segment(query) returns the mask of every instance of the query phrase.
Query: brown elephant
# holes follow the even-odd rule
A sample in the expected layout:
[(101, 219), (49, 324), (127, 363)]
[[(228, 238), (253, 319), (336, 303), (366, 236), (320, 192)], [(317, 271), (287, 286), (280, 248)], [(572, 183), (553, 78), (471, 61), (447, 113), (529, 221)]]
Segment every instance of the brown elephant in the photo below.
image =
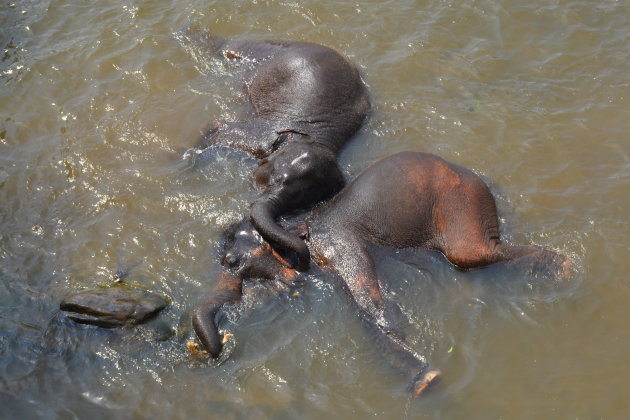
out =
[[(485, 182), (471, 171), (429, 154), (404, 152), (380, 160), (363, 171), (329, 202), (314, 211), (305, 223), (292, 229), (305, 240), (317, 269), (328, 270), (336, 275), (358, 309), (360, 315), (384, 357), (409, 377), (412, 395), (417, 396), (441, 377), (440, 372), (432, 367), (407, 344), (386, 306), (378, 283), (371, 249), (377, 247), (436, 250), (442, 253), (448, 261), (461, 269), (480, 268), (499, 262), (519, 270), (532, 270), (563, 278), (570, 275), (570, 261), (561, 254), (535, 246), (518, 246), (502, 243), (499, 236), (499, 226), (494, 198)], [(192, 322), (198, 337), (212, 357), (218, 356), (222, 348), (214, 316), (225, 303), (240, 301), (243, 279), (256, 280), (275, 279), (290, 283), (297, 274), (291, 261), (292, 254), (285, 249), (273, 246), (261, 239), (250, 223), (246, 222), (236, 229), (230, 240), (222, 263), (225, 269), (207, 301), (194, 312)]]
[(294, 210), (304, 209), (330, 197), (341, 189), (346, 182), (336, 160), (337, 152), (360, 128), (370, 108), (368, 93), (357, 68), (346, 56), (334, 49), (313, 43), (286, 41), (227, 41), (210, 35), (205, 32), (187, 29), (183, 34), (229, 60), (244, 62), (251, 67), (253, 74), (245, 84), (245, 95), (251, 111), (244, 121), (217, 122), (205, 133), (192, 153), (198, 153), (209, 146), (220, 145), (242, 149), (260, 159), (260, 165), (254, 174), (254, 181), (260, 193), (251, 206), (251, 221), (266, 241), (291, 249), (298, 255), (300, 269), (307, 270), (309, 262), (309, 252), (303, 241), (276, 225), (276, 217)]

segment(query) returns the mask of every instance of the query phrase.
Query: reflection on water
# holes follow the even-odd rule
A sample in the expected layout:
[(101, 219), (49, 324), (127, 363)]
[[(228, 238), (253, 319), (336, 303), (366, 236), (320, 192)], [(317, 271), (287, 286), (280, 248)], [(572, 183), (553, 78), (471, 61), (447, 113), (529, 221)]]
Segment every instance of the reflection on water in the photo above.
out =
[[(628, 199), (630, 130), (628, 79), (630, 6), (626, 2), (567, 0), (545, 4), (487, 0), (460, 2), (406, 0), (391, 2), (190, 1), (186, 2), (111, 0), (90, 4), (74, 0), (24, 0), (0, 4), (0, 412), (3, 417), (60, 417), (267, 418), (376, 417), (395, 418), (619, 418), (630, 409), (625, 393), (630, 344), (625, 320), (630, 316)], [(441, 256), (429, 254), (418, 262), (402, 255), (381, 257), (379, 268), (387, 294), (398, 304), (411, 345), (444, 373), (444, 382), (422, 400), (409, 402), (404, 381), (379, 357), (347, 300), (330, 286), (330, 279), (306, 276), (296, 290), (243, 310), (230, 309), (220, 322), (235, 335), (228, 359), (210, 365), (191, 360), (184, 345), (193, 335), (189, 317), (217, 277), (222, 230), (247, 215), (253, 159), (237, 151), (217, 150), (193, 162), (180, 159), (209, 122), (236, 117), (242, 87), (235, 69), (172, 35), (175, 29), (188, 22), (230, 38), (307, 40), (334, 46), (358, 63), (372, 96), (373, 110), (366, 125), (342, 152), (341, 164), (350, 177), (379, 157), (401, 150), (428, 151), (472, 169), (487, 179), (497, 199), (504, 237), (508, 242), (537, 244), (564, 252), (575, 261), (576, 277), (566, 286), (495, 268), (465, 273), (448, 266)], [(131, 267), (127, 281), (172, 297), (173, 305), (149, 324), (109, 331), (73, 323), (58, 312), (59, 301), (70, 292), (109, 282), (120, 268)]]

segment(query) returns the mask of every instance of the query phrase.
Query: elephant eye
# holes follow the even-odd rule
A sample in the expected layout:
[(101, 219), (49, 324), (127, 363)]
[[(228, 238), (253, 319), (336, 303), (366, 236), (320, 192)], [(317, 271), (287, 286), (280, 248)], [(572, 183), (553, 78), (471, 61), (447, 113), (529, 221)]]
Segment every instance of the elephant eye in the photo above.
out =
[(231, 253), (227, 253), (224, 258), (222, 262), (222, 266), (229, 268), (233, 268), (238, 264), (239, 260), (239, 259), (235, 254)]
[(285, 144), (289, 136), (286, 132), (282, 132), (284, 133), (279, 133), (279, 135), (276, 139), (272, 145), (272, 149), (273, 151), (277, 151), (281, 146)]

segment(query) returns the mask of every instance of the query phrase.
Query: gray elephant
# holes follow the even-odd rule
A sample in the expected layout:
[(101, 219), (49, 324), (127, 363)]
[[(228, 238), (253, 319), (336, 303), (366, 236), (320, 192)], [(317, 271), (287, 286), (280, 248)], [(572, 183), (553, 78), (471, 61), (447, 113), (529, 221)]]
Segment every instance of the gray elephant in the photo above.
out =
[[(310, 249), (314, 265), (311, 271), (321, 270), (333, 273), (353, 303), (383, 357), (410, 378), (410, 392), (417, 397), (441, 378), (440, 371), (432, 367), (408, 345), (381, 293), (372, 252), (376, 246), (389, 249), (432, 250), (441, 252), (449, 262), (462, 269), (474, 269), (501, 262), (506, 268), (539, 273), (564, 281), (571, 275), (571, 262), (564, 255), (533, 245), (512, 245), (501, 242), (494, 198), (484, 181), (471, 171), (429, 154), (405, 152), (380, 160), (365, 170), (347, 185), (332, 199), (312, 212), (306, 223), (290, 228)], [(195, 331), (204, 347), (213, 358), (223, 350), (215, 317), (224, 304), (241, 300), (243, 280), (264, 281), (273, 280), (291, 284), (298, 275), (290, 255), (284, 249), (273, 246), (261, 239), (249, 222), (245, 222), (236, 228), (228, 240), (222, 264), (224, 268), (207, 301), (194, 312), (192, 320)]]
[(339, 150), (361, 127), (370, 108), (368, 93), (357, 68), (347, 57), (334, 49), (313, 43), (285, 41), (226, 41), (202, 31), (188, 29), (183, 32), (186, 37), (227, 59), (250, 63), (253, 73), (245, 85), (245, 95), (252, 111), (245, 120), (216, 122), (202, 136), (195, 149), (197, 153), (206, 148), (216, 145), (238, 148), (248, 152), (260, 160), (260, 167), (253, 173), (254, 182), (260, 194), (252, 203), (250, 216), (254, 226), (267, 241), (288, 248), (297, 254), (301, 271), (308, 269), (310, 257), (308, 249), (300, 239), (284, 230), (275, 223), (278, 216), (295, 210), (304, 209), (332, 196), (344, 186), (344, 177), (336, 160)]

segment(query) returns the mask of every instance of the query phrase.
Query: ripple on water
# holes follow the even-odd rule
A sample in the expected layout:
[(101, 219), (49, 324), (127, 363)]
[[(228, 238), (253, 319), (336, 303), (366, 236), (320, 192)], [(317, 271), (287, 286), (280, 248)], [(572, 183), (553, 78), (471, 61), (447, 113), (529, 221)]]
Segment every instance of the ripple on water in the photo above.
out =
[[(186, 3), (109, 1), (92, 4), (70, 0), (25, 0), (0, 6), (0, 252), (0, 379), (4, 414), (49, 417), (111, 416), (173, 418), (204, 416), (262, 418), (383, 417), (426, 416), (453, 418), (617, 417), (627, 411), (625, 377), (618, 367), (628, 365), (626, 327), (628, 301), (627, 189), (630, 86), (627, 81), (630, 9), (626, 3), (572, 0), (550, 4), (510, 1), (444, 2), (390, 1), (357, 4), (350, 2), (211, 2), (195, 0)], [(242, 115), (240, 72), (208, 55), (208, 51), (176, 36), (176, 28), (189, 22), (230, 38), (309, 40), (335, 46), (356, 61), (371, 92), (373, 110), (365, 126), (342, 153), (340, 161), (350, 176), (381, 156), (403, 150), (429, 151), (482, 174), (497, 197), (503, 238), (509, 243), (532, 243), (562, 251), (574, 261), (576, 276), (565, 288), (522, 273), (508, 274), (498, 269), (459, 272), (435, 254), (419, 262), (397, 256), (379, 263), (385, 290), (400, 309), (401, 321), (411, 346), (444, 372), (445, 381), (422, 401), (408, 403), (404, 380), (379, 357), (348, 300), (323, 278), (309, 278), (289, 292), (260, 307), (251, 302), (227, 312), (222, 325), (235, 333), (231, 356), (218, 365), (191, 363), (184, 343), (193, 337), (189, 317), (218, 277), (222, 230), (248, 213), (254, 160), (240, 153), (216, 150), (189, 165), (180, 158), (210, 122)], [(58, 303), (68, 291), (107, 282), (117, 269), (136, 264), (128, 278), (172, 297), (173, 305), (152, 324), (133, 329), (105, 330), (73, 324), (58, 314)]]

